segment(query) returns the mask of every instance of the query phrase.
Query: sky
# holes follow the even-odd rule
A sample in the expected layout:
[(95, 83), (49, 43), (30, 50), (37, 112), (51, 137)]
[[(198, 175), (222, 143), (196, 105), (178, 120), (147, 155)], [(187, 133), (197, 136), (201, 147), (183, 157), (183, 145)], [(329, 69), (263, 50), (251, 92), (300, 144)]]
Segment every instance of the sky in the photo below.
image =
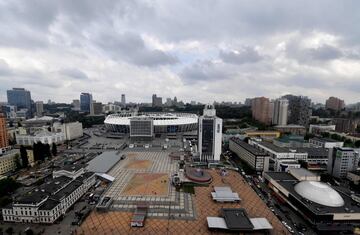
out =
[(151, 102), (151, 95), (155, 93), (164, 98), (177, 96), (178, 100), (207, 102), (218, 101), (243, 101), (248, 97), (265, 96), (273, 99), (288, 94), (308, 96), (314, 102), (324, 102), (330, 95), (344, 99), (346, 103), (360, 102), (360, 1), (354, 0), (341, 1), (313, 0), (290, 1), (264, 0), (166, 0), (75, 0), (50, 1), (46, 0), (0, 0), (0, 101), (6, 101), (6, 90), (16, 87), (23, 87), (31, 91), (33, 100), (68, 102), (79, 98), (80, 92), (91, 92), (95, 100), (105, 102), (120, 100), (121, 94), (125, 93), (128, 102)]

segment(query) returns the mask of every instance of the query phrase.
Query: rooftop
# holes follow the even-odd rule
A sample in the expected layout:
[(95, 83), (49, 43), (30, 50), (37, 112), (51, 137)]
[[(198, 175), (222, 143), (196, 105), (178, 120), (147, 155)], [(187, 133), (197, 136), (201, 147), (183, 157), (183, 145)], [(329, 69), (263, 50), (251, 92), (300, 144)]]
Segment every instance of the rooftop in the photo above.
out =
[(254, 155), (261, 156), (267, 156), (267, 154), (261, 151), (249, 144), (243, 141), (236, 137), (232, 137), (231, 139), (230, 137), (230, 141), (232, 141), (243, 148), (244, 149)]
[(110, 152), (105, 152), (88, 162), (88, 166), (87, 167), (88, 171), (90, 171), (98, 173), (106, 173), (120, 160), (121, 156), (115, 151), (108, 151)]
[(344, 141), (340, 141), (334, 140), (330, 138), (323, 138), (315, 137), (310, 139), (313, 140), (324, 143), (327, 142), (342, 142)]
[(249, 218), (245, 209), (241, 208), (225, 208), (220, 211), (223, 215), (226, 224), (228, 229), (233, 230), (252, 230), (254, 227)]

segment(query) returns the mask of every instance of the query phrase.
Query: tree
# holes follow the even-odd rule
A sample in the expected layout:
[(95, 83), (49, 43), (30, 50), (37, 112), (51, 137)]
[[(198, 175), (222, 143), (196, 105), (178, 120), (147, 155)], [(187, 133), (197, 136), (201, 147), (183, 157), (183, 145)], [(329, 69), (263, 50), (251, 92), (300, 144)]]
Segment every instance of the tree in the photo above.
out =
[(52, 154), (53, 156), (57, 156), (57, 147), (55, 143), (53, 143), (52, 146)]
[(8, 227), (5, 231), (7, 234), (12, 235), (14, 233), (14, 229), (12, 227)]
[(354, 145), (357, 149), (358, 148), (360, 147), (360, 140), (356, 140), (358, 141), (355, 141)]
[(33, 235), (34, 233), (32, 229), (27, 229), (25, 233), (27, 235)]
[(46, 144), (41, 147), (43, 147), (44, 157), (45, 159), (45, 157), (50, 158), (51, 158), (51, 152), (50, 145), (48, 144)]
[(22, 145), (20, 147), (20, 153), (22, 165), (23, 169), (24, 168), (28, 167), (29, 164), (27, 152), (26, 148)]
[(17, 154), (16, 153), (15, 158), (14, 162), (15, 160), (16, 170), (18, 170), (22, 168), (22, 164), (20, 163), (20, 159), (19, 154)]

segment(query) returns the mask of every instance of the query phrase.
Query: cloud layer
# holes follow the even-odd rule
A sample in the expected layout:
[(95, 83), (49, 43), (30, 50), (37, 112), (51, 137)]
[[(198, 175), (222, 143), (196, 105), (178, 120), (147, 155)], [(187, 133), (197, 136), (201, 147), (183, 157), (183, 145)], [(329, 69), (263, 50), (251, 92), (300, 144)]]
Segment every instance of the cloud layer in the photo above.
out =
[(328, 96), (342, 97), (348, 103), (359, 101), (360, 81), (360, 27), (356, 27), (356, 22), (360, 22), (359, 1), (284, 1), (274, 0), (270, 2), (265, 0), (249, 1), (245, 0), (223, 1), (166, 1), (162, 0), (150, 1), (143, 0), (103, 1), (84, 0), (46, 1), (41, 0), (29, 1), (6, 0), (0, 2), (0, 101), (6, 101), (6, 90), (15, 87), (24, 87), (31, 90), (34, 101), (52, 99), (56, 101), (68, 102), (79, 97), (79, 92), (91, 92), (96, 100), (106, 102), (120, 99), (120, 94), (125, 93), (129, 102), (149, 102), (153, 93), (166, 97), (176, 96), (186, 101), (194, 100), (209, 102), (216, 100), (243, 101), (246, 97), (263, 96), (274, 98), (289, 93), (307, 95), (316, 102), (324, 102)]

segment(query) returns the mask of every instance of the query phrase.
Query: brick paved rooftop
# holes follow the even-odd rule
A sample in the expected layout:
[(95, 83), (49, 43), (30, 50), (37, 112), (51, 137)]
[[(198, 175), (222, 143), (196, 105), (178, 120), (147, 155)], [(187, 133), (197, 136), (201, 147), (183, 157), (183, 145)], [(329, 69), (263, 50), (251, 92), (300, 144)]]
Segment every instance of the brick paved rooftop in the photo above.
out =
[[(221, 232), (213, 232), (208, 230), (206, 216), (220, 216), (220, 208), (244, 208), (247, 212), (250, 218), (259, 217), (266, 217), (274, 229), (270, 234), (289, 234), (285, 227), (281, 223), (278, 219), (245, 181), (239, 173), (231, 171), (227, 176), (220, 176), (220, 170), (216, 170), (212, 169), (207, 171), (213, 176), (213, 181), (209, 187), (195, 187), (195, 193), (192, 198), (195, 204), (196, 216), (196, 220), (174, 219), (169, 219), (147, 218), (145, 221), (145, 226), (141, 228), (131, 228), (130, 223), (133, 213), (129, 212), (113, 211), (102, 213), (94, 211), (90, 214), (77, 231), (77, 234), (102, 234), (106, 235), (113, 234), (147, 234), (151, 235), (168, 234), (222, 234)], [(213, 202), (210, 194), (213, 190), (213, 186), (230, 186), (234, 192), (237, 192), (242, 200), (241, 203), (219, 203)]]

